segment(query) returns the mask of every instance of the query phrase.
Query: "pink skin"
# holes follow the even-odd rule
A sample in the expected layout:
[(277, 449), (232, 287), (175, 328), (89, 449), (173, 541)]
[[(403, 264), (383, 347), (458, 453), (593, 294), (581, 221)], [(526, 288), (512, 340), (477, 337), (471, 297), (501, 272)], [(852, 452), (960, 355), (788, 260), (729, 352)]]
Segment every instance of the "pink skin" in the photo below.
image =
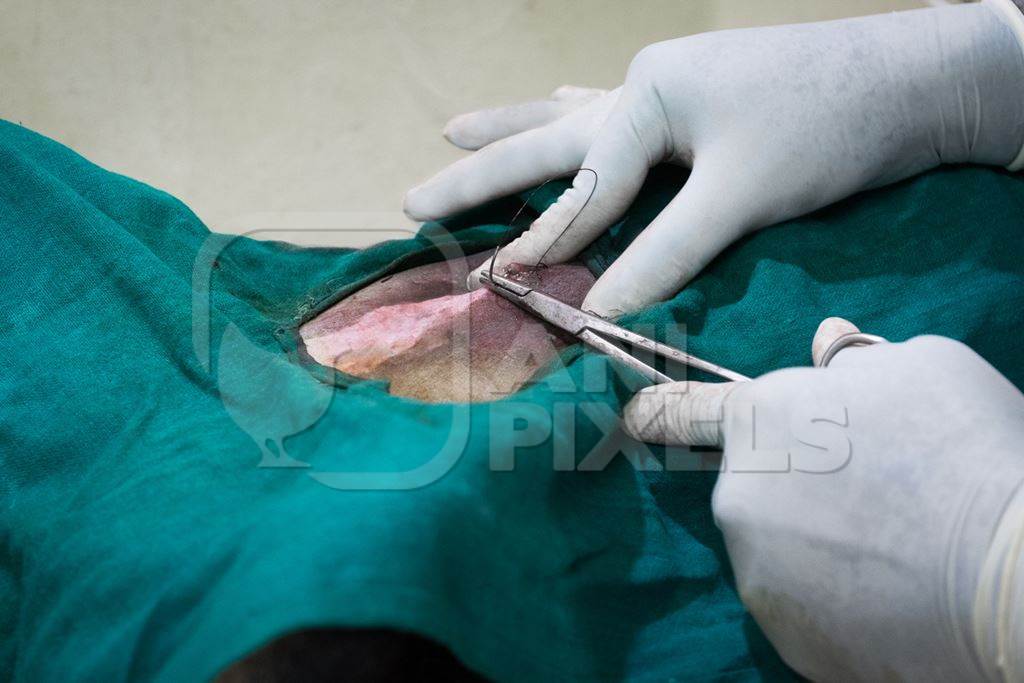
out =
[(355, 323), (323, 336), (307, 338), (306, 347), (309, 354), (316, 359), (334, 357), (332, 365), (343, 372), (356, 376), (367, 377), (388, 360), (410, 350), (429, 336), (440, 320), (445, 320), (467, 315), (472, 303), (493, 295), (488, 290), (481, 289), (468, 293), (443, 296), (420, 302), (396, 304), (374, 309), (362, 315)]
[[(383, 279), (353, 294), (299, 329), (308, 354), (319, 363), (357, 377), (389, 380), (392, 394), (433, 402), (496, 400), (517, 390), (570, 342), (513, 304), (484, 288), (467, 293), (462, 275), (483, 259), (480, 254), (455, 269), (444, 263), (418, 267)], [(509, 267), (507, 274), (578, 307), (595, 278), (580, 264), (567, 264), (527, 271)]]

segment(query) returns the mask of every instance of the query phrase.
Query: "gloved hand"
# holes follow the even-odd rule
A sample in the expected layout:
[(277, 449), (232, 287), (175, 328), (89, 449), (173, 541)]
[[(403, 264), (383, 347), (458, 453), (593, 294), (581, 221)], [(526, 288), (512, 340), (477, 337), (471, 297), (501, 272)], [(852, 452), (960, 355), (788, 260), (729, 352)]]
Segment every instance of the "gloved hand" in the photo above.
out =
[[(1024, 52), (1005, 20), (986, 5), (963, 5), (820, 23), (708, 33), (651, 45), (635, 56), (622, 88), (608, 93), (572, 88), (557, 90), (550, 100), (460, 116), (449, 123), (445, 135), (460, 147), (482, 148), (408, 193), (404, 210), (415, 219), (439, 218), (586, 167), (594, 172), (581, 172), (561, 198), (499, 256), (501, 263), (554, 263), (569, 260), (622, 215), (638, 191), (651, 165), (670, 161), (694, 168), (683, 190), (594, 286), (583, 306), (608, 318), (671, 296), (728, 245), (746, 232), (815, 210), (861, 190), (891, 183), (946, 162), (1012, 165), (1024, 145)], [(563, 236), (563, 231), (593, 190), (593, 197)]]
[[(965, 345), (941, 337), (919, 337), (907, 342), (841, 350), (828, 367), (779, 370), (746, 383), (716, 384), (681, 383), (656, 386), (638, 393), (623, 413), (626, 430), (641, 440), (674, 444), (724, 446), (723, 466), (713, 497), (714, 516), (724, 536), (742, 600), (783, 657), (799, 673), (815, 680), (1024, 680), (1024, 395)], [(819, 330), (813, 349), (816, 360), (835, 335), (857, 329), (845, 321), (830, 318)]]

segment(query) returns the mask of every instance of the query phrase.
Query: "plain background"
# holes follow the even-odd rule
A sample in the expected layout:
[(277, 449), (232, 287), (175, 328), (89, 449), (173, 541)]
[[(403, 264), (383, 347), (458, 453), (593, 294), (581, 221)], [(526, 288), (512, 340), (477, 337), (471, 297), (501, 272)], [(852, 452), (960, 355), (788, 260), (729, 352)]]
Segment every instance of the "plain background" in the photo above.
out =
[(360, 246), (413, 228), (400, 212), (403, 192), (462, 155), (439, 135), (447, 119), (463, 111), (542, 97), (563, 83), (615, 88), (633, 55), (650, 42), (715, 29), (829, 19), (923, 6), (922, 0), (642, 0), (638, 2), (527, 0), (373, 2), (189, 1), (76, 3), (54, 0), (2, 3), (0, 16), (1, 116), (59, 140), (100, 165), (168, 191), (185, 201), (212, 229), (310, 243)]

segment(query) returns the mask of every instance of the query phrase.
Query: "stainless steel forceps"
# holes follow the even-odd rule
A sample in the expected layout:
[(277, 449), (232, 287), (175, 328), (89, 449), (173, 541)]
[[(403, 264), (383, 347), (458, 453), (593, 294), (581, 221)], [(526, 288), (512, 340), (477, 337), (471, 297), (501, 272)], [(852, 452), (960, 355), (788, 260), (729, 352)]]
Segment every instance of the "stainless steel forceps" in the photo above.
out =
[(731, 381), (750, 381), (748, 377), (628, 330), (599, 317), (585, 312), (513, 280), (485, 270), (478, 276), (484, 286), (552, 325), (574, 336), (592, 348), (615, 359), (640, 373), (654, 383), (664, 383), (676, 381), (616, 345), (613, 340), (644, 350), (650, 353)]

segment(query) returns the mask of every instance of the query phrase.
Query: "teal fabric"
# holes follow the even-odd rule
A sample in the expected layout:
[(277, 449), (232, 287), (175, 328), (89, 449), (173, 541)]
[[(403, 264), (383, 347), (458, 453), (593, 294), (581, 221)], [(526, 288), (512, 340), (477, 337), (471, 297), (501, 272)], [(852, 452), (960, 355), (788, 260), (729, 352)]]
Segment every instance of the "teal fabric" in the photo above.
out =
[[(0, 126), (0, 496), (0, 669), (9, 680), (176, 680), (205, 678), (275, 636), (309, 625), (383, 625), (413, 630), (446, 644), (471, 667), (500, 680), (784, 679), (792, 677), (742, 609), (709, 504), (714, 472), (663, 471), (660, 451), (642, 459), (620, 433), (605, 438), (609, 418), (628, 398), (636, 377), (613, 371), (602, 358), (571, 347), (550, 375), (504, 402), (474, 405), (427, 405), (387, 395), (384, 384), (334, 375), (305, 363), (295, 344), (296, 325), (342, 296), (389, 271), (433, 260), (455, 245), (472, 252), (494, 244), (516, 204), (509, 200), (422, 230), (418, 236), (360, 251), (308, 249), (210, 234), (196, 216), (168, 194), (98, 168), (53, 141), (7, 122)], [(896, 341), (926, 331), (965, 340), (1018, 385), (1024, 383), (1023, 177), (985, 168), (949, 168), (753, 235), (727, 251), (677, 297), (626, 320), (629, 325), (686, 324), (689, 350), (751, 375), (808, 362), (809, 341), (820, 318), (838, 313)], [(585, 253), (587, 263), (598, 272), (645, 226), (685, 180), (681, 170), (657, 168), (626, 218)], [(513, 471), (491, 471), (490, 453), (507, 451), (508, 426), (526, 424), (555, 405), (568, 406), (576, 427), (516, 451)], [(625, 449), (601, 471), (566, 471), (564, 452), (581, 464), (593, 462)], [(436, 457), (450, 437), (460, 446), (451, 461)], [(533, 198), (538, 210), (558, 192), (551, 186)], [(402, 487), (407, 490), (351, 490), (352, 485)]]

